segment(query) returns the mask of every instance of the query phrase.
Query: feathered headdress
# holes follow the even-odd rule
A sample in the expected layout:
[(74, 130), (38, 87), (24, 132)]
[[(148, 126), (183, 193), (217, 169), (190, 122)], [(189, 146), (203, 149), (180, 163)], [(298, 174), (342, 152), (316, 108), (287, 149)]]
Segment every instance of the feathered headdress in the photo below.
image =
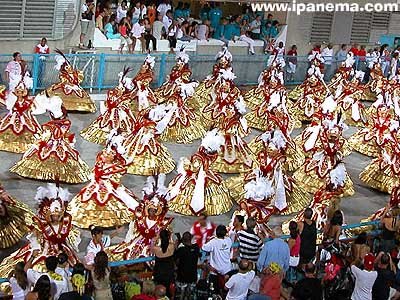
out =
[(221, 77), (225, 80), (233, 81), (236, 77), (236, 75), (232, 72), (232, 68), (227, 68), (229, 69), (221, 69), (220, 71)]
[(145, 60), (144, 63), (149, 65), (151, 69), (153, 69), (155, 65), (155, 57), (153, 57), (149, 55), (147, 55)]
[(182, 45), (178, 52), (177, 50), (176, 57), (176, 61), (180, 61), (184, 63), (185, 64), (187, 64), (189, 61), (189, 56), (185, 51), (185, 47), (183, 46)]
[(38, 215), (42, 218), (49, 218), (51, 214), (56, 212), (63, 213), (65, 210), (67, 205), (66, 204), (69, 200), (71, 195), (67, 189), (59, 188), (56, 184), (50, 183), (45, 187), (39, 187), (35, 196), (35, 199), (38, 203)]
[(261, 171), (257, 170), (255, 171), (256, 179), (249, 182), (244, 186), (245, 194), (245, 198), (254, 200), (259, 201), (263, 200), (268, 198), (274, 194), (274, 189), (271, 182), (268, 178), (261, 176), (260, 172)]
[(64, 64), (70, 64), (69, 60), (67, 59), (65, 55), (61, 50), (57, 49), (55, 51), (58, 55), (55, 56), (56, 64), (55, 68), (58, 70), (60, 70)]
[(148, 211), (151, 207), (156, 210), (156, 215), (158, 216), (167, 214), (168, 209), (167, 202), (165, 198), (166, 197), (167, 189), (165, 186), (165, 178), (166, 178), (165, 174), (160, 174), (156, 176), (151, 176), (147, 178), (146, 182), (142, 190), (143, 194), (143, 201), (142, 201), (146, 215), (148, 215)]
[(212, 153), (214, 152), (218, 152), (223, 144), (224, 144), (225, 140), (223, 136), (218, 130), (217, 128), (207, 132), (204, 137), (201, 143), (201, 147), (202, 147), (208, 152)]
[(224, 46), (221, 51), (217, 53), (216, 58), (215, 56), (216, 61), (223, 59), (227, 60), (229, 62), (233, 61), (232, 60), (232, 54), (231, 54), (226, 46)]
[(118, 74), (119, 78), (119, 86), (124, 88), (130, 91), (131, 90), (134, 88), (132, 81), (132, 79), (127, 77), (128, 73), (132, 71), (133, 70), (129, 67), (124, 67), (123, 72), (121, 72)]
[(346, 169), (344, 163), (339, 163), (330, 171), (329, 175), (330, 177), (330, 181), (334, 188), (344, 187), (346, 178)]
[(118, 154), (123, 155), (126, 153), (126, 150), (124, 146), (123, 145), (124, 138), (119, 132), (117, 129), (112, 129), (108, 135), (107, 137), (107, 141), (106, 144), (108, 149), (109, 147), (115, 150)]
[(355, 72), (354, 78), (359, 80), (363, 80), (365, 73), (365, 72), (358, 70), (356, 71)]
[(310, 55), (309, 54), (308, 59), (311, 63), (312, 62), (324, 63), (324, 59), (320, 53), (316, 51), (312, 51)]

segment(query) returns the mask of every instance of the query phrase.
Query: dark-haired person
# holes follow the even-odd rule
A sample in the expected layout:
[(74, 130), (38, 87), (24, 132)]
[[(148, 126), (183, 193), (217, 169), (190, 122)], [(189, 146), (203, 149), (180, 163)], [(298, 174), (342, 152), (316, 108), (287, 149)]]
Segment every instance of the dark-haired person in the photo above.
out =
[(70, 283), (70, 279), (71, 275), (70, 268), (68, 261), (68, 255), (65, 253), (60, 253), (57, 258), (58, 258), (58, 265), (55, 271), (58, 275), (59, 274), (65, 278), (68, 282), (68, 291), (72, 291), (72, 287)]
[(81, 11), (81, 22), (80, 20), (81, 26), (81, 30), (79, 47), (82, 48), (84, 47), (84, 41), (87, 34), (88, 34), (89, 28), (90, 23), (92, 23), (95, 12), (95, 5), (94, 0), (87, 0), (82, 4)]
[(151, 250), (155, 257), (155, 262), (153, 270), (154, 283), (162, 285), (166, 287), (169, 295), (170, 295), (171, 286), (174, 281), (174, 266), (175, 268), (174, 258), (175, 244), (172, 239), (170, 231), (166, 229), (161, 230), (159, 236), (154, 240), (153, 246)]
[[(15, 87), (11, 86), (11, 83), (17, 79), (20, 75), (21, 77), (22, 70), (22, 66), (21, 64), (22, 60), (22, 56), (20, 52), (17, 52), (13, 53), (13, 60), (8, 63), (4, 71), (5, 79), (4, 81), (9, 83), (9, 88), (11, 91)], [(19, 83), (15, 83), (14, 85), (18, 84)]]
[(14, 270), (9, 274), (9, 282), (11, 286), (13, 296), (12, 300), (24, 300), (26, 295), (29, 291), (29, 285), (26, 273), (24, 269), (24, 262), (20, 262), (15, 265), (15, 266)]
[(365, 232), (361, 232), (356, 238), (352, 244), (351, 247), (352, 260), (354, 260), (358, 259), (362, 261), (365, 255), (371, 251), (370, 246), (367, 245), (367, 233)]
[(388, 252), (392, 251), (395, 246), (395, 235), (399, 228), (400, 222), (398, 222), (397, 218), (393, 213), (392, 208), (391, 210), (390, 204), (387, 204), (383, 213), (380, 221), (382, 229), (380, 244), (380, 251), (387, 252)]
[(339, 238), (341, 234), (341, 227), (343, 224), (343, 213), (339, 210), (334, 211), (334, 212), (332, 217), (324, 229), (324, 231), (323, 244), (328, 245), (334, 244), (338, 245), (339, 243)]
[(298, 225), (295, 221), (291, 221), (289, 224), (289, 228), (290, 236), (288, 240), (288, 244), (290, 251), (289, 269), (287, 273), (286, 274), (288, 281), (292, 283), (296, 281), (297, 281), (297, 268), (299, 264), (300, 259), (300, 255), (301, 239), (298, 229)]
[(85, 268), (83, 264), (79, 263), (77, 263), (74, 267), (72, 272), (71, 281), (72, 291), (65, 293), (61, 294), (59, 300), (90, 300), (92, 299), (88, 296), (84, 294), (85, 290), (86, 279), (85, 272)]
[(293, 289), (291, 296), (296, 300), (321, 300), (323, 295), (322, 290), (321, 280), (316, 277), (316, 267), (311, 263), (307, 263), (304, 268), (304, 276), (306, 277), (297, 282)]
[(224, 287), (223, 279), (226, 274), (231, 271), (231, 265), (230, 256), (232, 245), (232, 241), (227, 235), (227, 228), (223, 225), (218, 225), (216, 229), (216, 237), (212, 239), (208, 242), (202, 246), (202, 250), (210, 254), (210, 259), (209, 263), (210, 273), (209, 279), (211, 283), (213, 283), (216, 292), (219, 293)]
[(239, 244), (239, 255), (241, 259), (246, 259), (252, 262), (256, 263), (258, 259), (261, 249), (263, 245), (263, 240), (255, 233), (256, 222), (255, 218), (251, 217), (246, 220), (246, 228), (239, 231), (237, 235)]
[(190, 232), (194, 238), (195, 242), (200, 248), (214, 236), (216, 226), (209, 220), (206, 214), (202, 213), (198, 216), (198, 220), (194, 222), (190, 230)]
[(46, 275), (50, 278), (51, 286), (51, 295), (57, 300), (61, 294), (68, 291), (68, 279), (57, 273), (56, 274), (56, 269), (58, 265), (58, 258), (55, 256), (50, 256), (45, 259), (46, 273), (39, 272), (32, 269), (32, 262), (36, 255), (32, 255), (31, 259), (27, 262), (24, 268), (27, 274), (28, 281), (30, 285), (34, 285), (42, 275)]
[(34, 287), (32, 291), (28, 293), (25, 299), (26, 300), (48, 300), (59, 299), (57, 298), (53, 298), (51, 292), (51, 283), (50, 278), (46, 275), (41, 275), (36, 282)]
[(390, 288), (395, 281), (395, 277), (396, 267), (392, 261), (391, 257), (388, 253), (380, 252), (375, 260), (375, 269), (377, 272), (377, 277), (374, 283), (372, 290), (372, 300), (388, 300), (390, 292)]
[(157, 41), (153, 34), (152, 24), (150, 22), (149, 18), (145, 18), (143, 21), (144, 29), (144, 37), (146, 45), (146, 48), (145, 48), (147, 52), (150, 52), (150, 40), (152, 43), (153, 52), (157, 50)]
[(314, 220), (312, 220), (313, 216), (313, 210), (310, 208), (306, 208), (303, 215), (304, 216), (304, 220), (298, 223), (298, 228), (300, 235), (301, 240), (300, 251), (300, 265), (308, 264), (315, 256), (316, 252), (317, 230), (316, 224)]
[(239, 273), (232, 275), (229, 279), (225, 284), (225, 289), (227, 289), (228, 293), (226, 297), (227, 300), (243, 300), (247, 299), (247, 295), (249, 290), (250, 285), (255, 276), (255, 272), (253, 269), (253, 263), (243, 258), (239, 263)]
[(103, 251), (101, 251), (96, 254), (94, 261), (94, 264), (89, 266), (88, 265), (84, 266), (89, 270), (90, 270), (94, 288), (94, 300), (107, 300), (112, 299), (112, 295), (110, 285), (110, 281), (109, 277), (110, 273), (110, 270), (108, 266), (108, 255)]

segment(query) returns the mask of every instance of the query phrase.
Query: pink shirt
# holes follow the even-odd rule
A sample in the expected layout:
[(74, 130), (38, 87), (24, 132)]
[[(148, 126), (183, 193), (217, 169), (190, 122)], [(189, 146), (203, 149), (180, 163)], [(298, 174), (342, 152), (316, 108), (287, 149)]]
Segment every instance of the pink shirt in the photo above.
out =
[(17, 62), (13, 60), (8, 63), (6, 67), (5, 72), (8, 72), (10, 76), (17, 75), (21, 75), (22, 70), (21, 67), (20, 63)]

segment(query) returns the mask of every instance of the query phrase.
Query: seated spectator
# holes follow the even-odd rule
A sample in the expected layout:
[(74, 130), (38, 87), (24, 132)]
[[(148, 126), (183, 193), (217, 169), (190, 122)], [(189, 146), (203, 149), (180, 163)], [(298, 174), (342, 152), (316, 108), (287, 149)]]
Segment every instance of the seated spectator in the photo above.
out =
[(157, 17), (157, 12), (156, 7), (154, 1), (150, 1), (150, 3), (147, 7), (147, 16), (149, 19), (151, 26), (156, 21)]
[(169, 298), (167, 296), (167, 290), (165, 286), (161, 285), (157, 285), (155, 288), (155, 299), (158, 300), (168, 300)]
[(36, 282), (32, 291), (28, 293), (25, 299), (26, 300), (53, 300), (53, 298), (51, 292), (51, 285), (49, 277), (46, 275), (41, 275)]
[(208, 40), (210, 29), (209, 30), (210, 21), (206, 19), (206, 20), (203, 21), (203, 23), (197, 26), (196, 34), (196, 38), (199, 40)]
[(193, 38), (194, 39), (196, 38), (195, 35), (197, 29), (198, 23), (195, 21), (194, 21), (189, 25), (188, 30), (188, 32), (189, 36)]
[(270, 38), (276, 38), (278, 36), (279, 32), (278, 25), (279, 27), (279, 22), (275, 20), (275, 21), (272, 22), (272, 25), (269, 31), (269, 34)]
[(183, 2), (181, 1), (179, 1), (176, 8), (175, 8), (173, 16), (174, 19), (179, 21), (180, 20), (184, 19)]
[(144, 28), (144, 37), (146, 45), (146, 51), (149, 52), (150, 52), (149, 45), (150, 47), (150, 41), (152, 42), (153, 50), (154, 51), (158, 50), (157, 49), (157, 41), (153, 34), (152, 30), (152, 26), (148, 17), (143, 20)]
[(96, 28), (98, 28), (103, 34), (104, 32), (103, 18), (104, 18), (106, 14), (105, 10), (104, 12), (103, 10), (97, 17), (95, 23)]
[(142, 53), (144, 53), (146, 49), (146, 43), (144, 37), (145, 28), (143, 24), (143, 19), (140, 19), (137, 23), (133, 24), (131, 31), (132, 45), (132, 50), (134, 51), (136, 44), (136, 43), (138, 39), (141, 43)]
[(119, 23), (122, 19), (126, 17), (128, 12), (127, 1), (125, 0), (123, 0), (118, 6), (117, 10), (116, 19), (115, 18), (116, 23)]
[(183, 11), (183, 15), (185, 19), (186, 20), (188, 21), (190, 17), (191, 13), (190, 7), (190, 3), (189, 2), (185, 2), (184, 5)]
[(160, 17), (164, 17), (168, 11), (171, 11), (172, 13), (172, 8), (169, 2), (169, 0), (163, 0), (162, 3), (159, 4), (157, 8), (157, 12), (162, 16)]
[(123, 18), (120, 23), (119, 27), (119, 32), (121, 36), (120, 38), (121, 42), (120, 51), (121, 55), (123, 53), (123, 49), (126, 44), (128, 48), (128, 52), (131, 53), (133, 52), (132, 47), (132, 41), (128, 35), (128, 33), (131, 29), (131, 27), (129, 23), (127, 18)]
[(219, 225), (216, 229), (216, 238), (211, 239), (210, 241), (203, 245), (202, 250), (210, 253), (210, 260), (209, 264), (210, 271), (209, 280), (213, 285), (218, 294), (224, 287), (221, 282), (226, 274), (231, 271), (231, 265), (230, 256), (232, 245), (232, 241), (227, 235), (227, 228), (223, 225)]
[(222, 22), (218, 27), (216, 31), (214, 32), (213, 37), (222, 41), (223, 41), (227, 46), (229, 42), (230, 41), (225, 38), (225, 28), (228, 24), (228, 19), (224, 18), (223, 17)]
[(169, 28), (167, 38), (169, 42), (170, 52), (170, 53), (174, 53), (174, 49), (176, 48), (177, 41), (176, 36), (178, 28), (178, 22), (174, 20), (172, 24)]
[(261, 37), (261, 15), (258, 14), (254, 20), (250, 23), (250, 36), (252, 39), (259, 40)]
[(310, 263), (305, 265), (304, 272), (304, 276), (306, 277), (297, 282), (293, 289), (291, 296), (296, 300), (318, 300), (322, 299), (323, 292), (321, 282), (316, 276), (315, 271), (316, 269), (314, 264)]
[(382, 252), (380, 252), (375, 260), (375, 269), (377, 273), (377, 277), (373, 285), (372, 292), (372, 300), (388, 300), (390, 293), (390, 287), (394, 285), (395, 280), (395, 276), (396, 268), (389, 254)]
[(188, 30), (189, 32), (189, 25), (188, 21), (183, 21), (181, 25), (179, 27), (178, 25), (177, 39), (183, 41), (191, 41), (193, 38), (189, 35)]
[(237, 15), (233, 17), (232, 16), (231, 20), (229, 24), (225, 26), (224, 35), (225, 39), (229, 41), (234, 41), (238, 39), (239, 39), (241, 33), (240, 24), (240, 16), (237, 16)]
[(281, 292), (282, 280), (284, 276), (282, 269), (278, 263), (272, 262), (266, 267), (262, 270), (261, 274), (259, 294), (254, 294), (248, 297), (248, 300), (281, 300)]
[(249, 46), (249, 52), (252, 56), (253, 55), (255, 54), (254, 45), (255, 44), (254, 40), (249, 37), (249, 31), (250, 27), (245, 19), (244, 21), (243, 19), (242, 23), (240, 36), (239, 40), (242, 41), (246, 42)]
[(153, 35), (156, 39), (157, 40), (165, 39), (166, 35), (166, 31), (164, 25), (162, 21), (162, 17), (163, 18), (161, 14), (157, 14), (157, 20), (153, 23), (152, 28), (152, 33)]
[(13, 298), (11, 299), (18, 300), (24, 300), (30, 289), (29, 288), (28, 282), (27, 275), (24, 269), (24, 263), (22, 262), (18, 262), (15, 266), (14, 270), (10, 273), (8, 278), (10, 283), (13, 296)]
[(372, 289), (375, 281), (377, 277), (377, 273), (374, 269), (374, 264), (375, 258), (373, 254), (369, 253), (364, 257), (363, 270), (356, 265), (360, 265), (360, 261), (356, 260), (352, 263), (351, 267), (351, 271), (355, 278), (355, 286), (351, 298), (353, 300), (372, 300)]
[(131, 300), (156, 300), (155, 295), (155, 286), (154, 282), (150, 280), (147, 280), (143, 282), (142, 285), (141, 293), (132, 297)]
[(232, 275), (229, 279), (225, 284), (225, 289), (227, 289), (228, 293), (225, 300), (243, 300), (247, 299), (247, 295), (249, 290), (250, 285), (255, 276), (255, 272), (253, 270), (253, 263), (245, 259), (241, 259), (239, 263), (239, 273)]
[(364, 259), (365, 255), (371, 251), (370, 247), (367, 244), (367, 233), (365, 232), (361, 232), (357, 237), (351, 245), (351, 248), (352, 260), (357, 260), (357, 259), (361, 261)]
[(257, 262), (261, 249), (263, 245), (263, 241), (255, 232), (256, 221), (252, 216), (246, 220), (246, 229), (241, 230), (237, 233), (239, 244), (239, 254), (241, 259), (245, 259), (255, 263)]
[(71, 281), (72, 291), (61, 294), (59, 300), (90, 300), (91, 298), (83, 293), (85, 293), (85, 285), (86, 281), (85, 272), (85, 268), (83, 264), (79, 263), (77, 263), (74, 267), (72, 272)]
[(108, 39), (112, 40), (113, 39), (119, 39), (121, 38), (121, 34), (119, 33), (114, 33), (115, 31), (116, 24), (115, 15), (112, 15), (109, 20), (109, 22), (105, 25), (104, 29), (104, 33), (107, 38)]
[(173, 25), (173, 21), (174, 21), (172, 16), (172, 12), (170, 9), (169, 12), (168, 10), (164, 16), (163, 15), (162, 21), (164, 25), (164, 27), (167, 33), (168, 32), (169, 32), (170, 27)]

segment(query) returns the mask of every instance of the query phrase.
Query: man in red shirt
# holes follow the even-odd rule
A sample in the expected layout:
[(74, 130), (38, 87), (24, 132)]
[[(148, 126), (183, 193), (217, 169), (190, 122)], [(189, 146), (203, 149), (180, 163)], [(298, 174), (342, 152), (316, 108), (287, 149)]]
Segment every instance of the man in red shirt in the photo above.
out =
[(364, 45), (362, 45), (358, 51), (359, 60), (361, 61), (365, 61), (366, 59), (366, 54), (367, 54), (366, 50), (366, 46)]
[(349, 52), (351, 52), (355, 55), (353, 56), (360, 56), (359, 53), (359, 48), (358, 50), (359, 45), (356, 43), (354, 44), (353, 45)]
[(311, 50), (309, 54), (312, 54), (314, 52), (321, 53), (321, 44), (315, 44), (313, 49)]
[(213, 237), (215, 230), (216, 226), (211, 222), (207, 220), (207, 216), (204, 214), (200, 214), (198, 221), (194, 222), (194, 223), (190, 231), (190, 232), (194, 238), (196, 244), (201, 248), (207, 241)]
[(41, 85), (41, 81), (44, 70), (44, 66), (43, 61), (47, 60), (45, 59), (47, 58), (43, 55), (41, 54), (48, 54), (50, 53), (50, 49), (48, 45), (47, 44), (47, 40), (44, 36), (41, 40), (41, 41), (35, 48), (35, 53), (40, 55), (39, 59), (39, 65), (37, 77), (38, 79), (38, 83), (39, 87)]

